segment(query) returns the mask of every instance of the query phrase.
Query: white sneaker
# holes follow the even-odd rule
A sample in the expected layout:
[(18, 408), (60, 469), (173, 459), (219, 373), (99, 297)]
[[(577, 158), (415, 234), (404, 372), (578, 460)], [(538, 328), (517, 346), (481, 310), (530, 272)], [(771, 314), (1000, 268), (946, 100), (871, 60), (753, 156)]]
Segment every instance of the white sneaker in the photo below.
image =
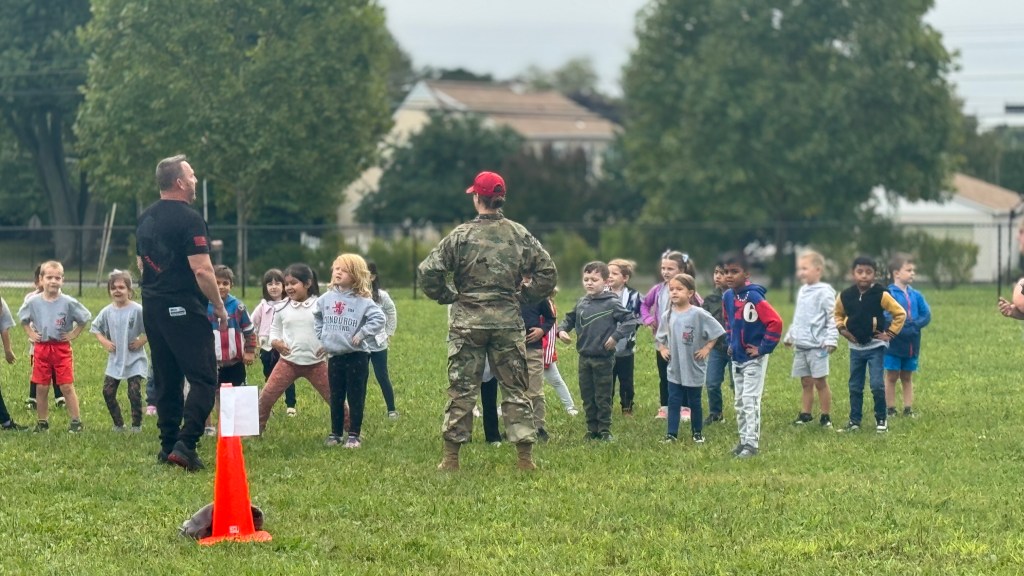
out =
[(685, 407), (680, 407), (680, 420), (683, 422), (689, 422), (691, 418), (691, 412), (689, 408)]
[(668, 410), (667, 406), (661, 406), (659, 409), (655, 418), (658, 419), (667, 419), (667, 416)]
[(290, 407), (286, 409), (287, 416), (292, 417), (296, 417), (297, 413), (296, 409), (294, 407)]
[(481, 417), (481, 413), (480, 408), (475, 406), (473, 410), (473, 418), (477, 418)]
[(215, 427), (211, 426), (207, 426), (204, 430), (204, 434), (207, 436), (215, 436), (217, 432)]
[(158, 413), (157, 412), (156, 406), (152, 405), (148, 405), (146, 409), (146, 415), (150, 416), (154, 416)]
[(572, 417), (578, 416), (579, 412), (575, 407), (574, 407), (567, 409), (567, 414)]

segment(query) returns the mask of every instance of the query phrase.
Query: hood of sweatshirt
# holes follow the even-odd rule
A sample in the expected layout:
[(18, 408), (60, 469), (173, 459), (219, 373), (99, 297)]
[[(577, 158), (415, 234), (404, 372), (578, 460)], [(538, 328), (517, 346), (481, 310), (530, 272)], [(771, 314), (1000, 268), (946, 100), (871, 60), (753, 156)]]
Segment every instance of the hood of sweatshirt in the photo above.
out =
[(767, 293), (767, 289), (759, 284), (750, 283), (734, 291), (738, 298), (743, 299), (750, 293), (756, 293), (763, 297)]

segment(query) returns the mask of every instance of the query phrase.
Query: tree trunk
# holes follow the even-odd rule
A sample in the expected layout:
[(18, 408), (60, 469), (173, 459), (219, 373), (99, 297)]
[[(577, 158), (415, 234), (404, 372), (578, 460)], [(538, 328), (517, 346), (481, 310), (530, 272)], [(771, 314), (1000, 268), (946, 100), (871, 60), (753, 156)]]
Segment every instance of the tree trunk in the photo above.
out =
[(87, 201), (87, 190), (76, 190), (69, 178), (63, 142), (65, 128), (63, 114), (58, 110), (35, 110), (25, 115), (20, 115), (10, 111), (3, 112), (5, 119), (18, 138), (22, 147), (32, 154), (39, 180), (47, 196), (50, 215), (50, 224), (53, 228), (54, 257), (66, 264), (76, 263), (78, 254), (76, 249), (81, 235), (77, 228), (83, 224), (82, 218), (86, 213), (82, 203)]

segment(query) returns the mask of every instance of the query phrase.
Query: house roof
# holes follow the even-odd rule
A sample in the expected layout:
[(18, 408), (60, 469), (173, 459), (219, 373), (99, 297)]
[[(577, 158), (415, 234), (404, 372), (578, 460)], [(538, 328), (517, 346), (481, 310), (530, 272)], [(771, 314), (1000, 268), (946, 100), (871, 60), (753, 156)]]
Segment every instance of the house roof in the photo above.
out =
[(957, 196), (987, 208), (993, 211), (1006, 212), (1015, 209), (1023, 203), (1019, 193), (961, 173), (956, 173), (953, 178), (953, 187)]
[(508, 126), (529, 140), (609, 140), (614, 136), (617, 126), (603, 117), (579, 105), (557, 91), (528, 92), (513, 85), (458, 81), (421, 81), (410, 93), (403, 104), (405, 108), (422, 110), (439, 109), (479, 114), (488, 118), (496, 124)]

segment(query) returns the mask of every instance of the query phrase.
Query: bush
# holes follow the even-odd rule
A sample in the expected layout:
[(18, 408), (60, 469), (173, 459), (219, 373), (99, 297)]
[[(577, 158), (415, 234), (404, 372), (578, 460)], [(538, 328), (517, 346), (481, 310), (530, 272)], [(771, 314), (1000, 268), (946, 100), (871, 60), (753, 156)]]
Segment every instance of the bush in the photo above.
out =
[(907, 245), (913, 248), (911, 252), (916, 255), (916, 268), (919, 273), (928, 277), (937, 289), (952, 288), (971, 281), (971, 273), (977, 262), (979, 248), (975, 243), (937, 237), (925, 232), (918, 231), (906, 235)]

